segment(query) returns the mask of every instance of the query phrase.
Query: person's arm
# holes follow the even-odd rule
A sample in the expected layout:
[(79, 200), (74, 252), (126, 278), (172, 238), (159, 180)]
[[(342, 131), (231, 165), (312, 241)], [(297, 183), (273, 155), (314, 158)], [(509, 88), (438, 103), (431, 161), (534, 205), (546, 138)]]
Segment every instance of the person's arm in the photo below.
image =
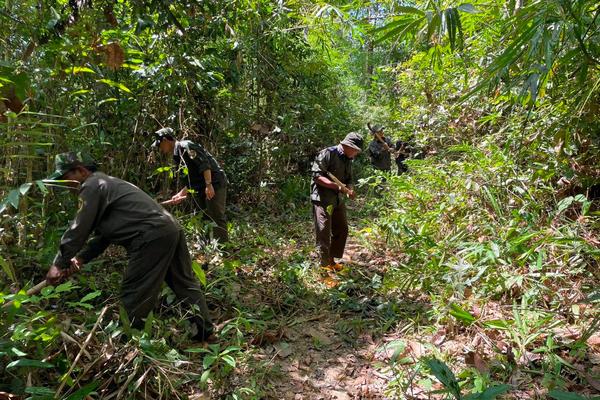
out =
[(325, 151), (319, 154), (318, 154), (314, 162), (311, 170), (313, 175), (314, 180), (317, 185), (337, 192), (341, 192), (347, 195), (347, 189), (339, 185), (328, 177), (326, 168), (328, 167), (330, 159), (330, 155), (329, 151)]
[(52, 283), (56, 283), (56, 275), (62, 276), (61, 269), (69, 268), (71, 264), (71, 260), (81, 249), (95, 227), (95, 223), (101, 217), (100, 212), (100, 195), (98, 186), (82, 186), (79, 196), (82, 201), (82, 205), (75, 218), (69, 227), (64, 233), (61, 239), (58, 252), (55, 257), (47, 276), (48, 280)]
[(84, 264), (92, 260), (104, 252), (105, 249), (109, 246), (110, 242), (100, 235), (95, 235), (90, 239), (76, 257), (79, 260), (80, 264)]
[(348, 189), (347, 193), (346, 193), (349, 198), (353, 199), (355, 198), (355, 194), (354, 190), (353, 183), (352, 163), (350, 162), (347, 169), (345, 178), (345, 182)]
[(182, 189), (177, 193), (171, 197), (171, 199), (164, 201), (159, 204), (163, 205), (176, 205), (180, 203), (186, 199), (188, 191), (187, 187), (185, 187)]
[(210, 200), (214, 197), (215, 193), (214, 188), (212, 182), (212, 173), (210, 169), (204, 169), (203, 174), (205, 182), (205, 188), (206, 200)]

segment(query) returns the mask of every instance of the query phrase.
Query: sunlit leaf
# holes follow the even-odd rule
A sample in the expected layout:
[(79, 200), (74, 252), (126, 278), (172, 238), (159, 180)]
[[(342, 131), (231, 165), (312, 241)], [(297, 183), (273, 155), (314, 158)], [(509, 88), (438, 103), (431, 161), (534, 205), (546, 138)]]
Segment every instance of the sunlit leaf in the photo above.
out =
[(75, 66), (64, 69), (66, 70), (63, 71), (70, 74), (87, 73), (96, 73), (95, 71), (87, 67)]
[(105, 78), (106, 79), (101, 79), (96, 82), (99, 82), (104, 83), (110, 86), (118, 89), (127, 93), (132, 93), (130, 89), (125, 86), (124, 84), (110, 80)]

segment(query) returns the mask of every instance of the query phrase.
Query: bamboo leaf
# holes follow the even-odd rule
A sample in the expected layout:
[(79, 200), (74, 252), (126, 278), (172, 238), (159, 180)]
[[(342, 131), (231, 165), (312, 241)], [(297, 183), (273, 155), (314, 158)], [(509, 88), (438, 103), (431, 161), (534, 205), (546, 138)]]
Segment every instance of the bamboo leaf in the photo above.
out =
[(465, 397), (465, 400), (493, 400), (498, 396), (503, 394), (509, 391), (512, 387), (509, 385), (503, 384), (505, 385), (499, 385), (486, 388), (483, 392), (469, 395)]
[(111, 79), (101, 79), (96, 82), (98, 82), (103, 83), (120, 90), (130, 94), (132, 93), (130, 89), (125, 86), (124, 84), (110, 80)]
[(16, 272), (9, 260), (7, 260), (0, 255), (0, 266), (1, 266), (3, 270), (13, 282), (16, 282), (17, 280), (16, 276)]
[(47, 362), (42, 361), (23, 358), (12, 362), (7, 365), (5, 369), (9, 369), (19, 367), (44, 368), (52, 368), (55, 366), (54, 365)]
[(475, 321), (476, 319), (474, 316), (453, 302), (450, 306), (452, 308), (451, 309), (449, 313), (456, 318), (460, 320), (469, 324)]
[(192, 269), (194, 273), (195, 273), (202, 285), (206, 287), (207, 283), (206, 276), (204, 271), (201, 266), (197, 261), (193, 260), (192, 263)]
[(457, 7), (458, 10), (469, 13), (474, 14), (479, 12), (475, 7), (475, 6), (469, 3), (464, 3), (466, 4), (462, 4)]
[(91, 69), (87, 67), (78, 67), (72, 66), (74, 67), (71, 67), (64, 69), (64, 72), (70, 74), (87, 73), (91, 73), (95, 74), (96, 72)]
[(452, 394), (457, 400), (461, 400), (460, 388), (457, 380), (453, 372), (449, 369), (447, 365), (440, 361), (435, 358), (431, 358), (426, 361), (426, 364), (430, 370), (433, 375), (443, 384), (450, 394)]

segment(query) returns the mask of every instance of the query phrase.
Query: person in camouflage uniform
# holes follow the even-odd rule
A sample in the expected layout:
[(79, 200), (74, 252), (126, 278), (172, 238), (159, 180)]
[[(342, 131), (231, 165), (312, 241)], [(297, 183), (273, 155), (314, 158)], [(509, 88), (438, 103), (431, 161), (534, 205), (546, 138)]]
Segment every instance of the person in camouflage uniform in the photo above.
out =
[(199, 312), (189, 320), (197, 328), (193, 334), (193, 340), (205, 340), (211, 336), (213, 329), (205, 299), (203, 288), (192, 272), (192, 261), (187, 247), (183, 230), (171, 214), (135, 185), (97, 171), (91, 157), (81, 153), (70, 152), (57, 155), (55, 160), (56, 170), (49, 180), (68, 180), (69, 185), (78, 191), (80, 207), (74, 219), (61, 238), (59, 249), (47, 274), (47, 281), (51, 284), (56, 284), (64, 278), (67, 270), (71, 265), (77, 269), (102, 253), (110, 243), (124, 246), (128, 254), (128, 265), (124, 273), (121, 290), (121, 300), (134, 328), (143, 327), (143, 320), (156, 305), (162, 283), (166, 282), (183, 302), (198, 307)]
[(391, 172), (391, 154), (389, 150), (393, 148), (393, 144), (391, 140), (382, 135), (384, 127), (378, 126), (368, 127), (373, 132), (377, 132), (381, 134), (388, 147), (375, 136), (369, 144), (368, 151), (370, 158), (370, 162), (375, 169), (387, 172)]
[(195, 206), (201, 210), (204, 217), (214, 223), (213, 235), (220, 244), (228, 241), (227, 222), (225, 212), (226, 199), (228, 182), (226, 175), (215, 159), (204, 147), (189, 140), (175, 141), (173, 129), (166, 127), (155, 132), (155, 140), (151, 147), (158, 147), (163, 154), (172, 155), (179, 173), (187, 169), (187, 176), (185, 180), (185, 187), (170, 199), (162, 204), (178, 204), (187, 198), (188, 190), (192, 189), (194, 193), (191, 198)]
[[(316, 237), (316, 242), (320, 255), (320, 263), (321, 267), (331, 271), (339, 271), (343, 266), (335, 262), (335, 258), (342, 258), (348, 234), (348, 227), (344, 195), (350, 198), (354, 198), (355, 194), (352, 188), (353, 179), (352, 170), (352, 160), (362, 151), (363, 139), (360, 134), (351, 132), (337, 145), (322, 150), (316, 157), (312, 167), (311, 198)], [(335, 176), (344, 186), (339, 185), (328, 174)]]
[(404, 161), (409, 158), (412, 148), (409, 142), (400, 139), (395, 143), (396, 156), (395, 161), (397, 166), (398, 176), (408, 171), (408, 168)]

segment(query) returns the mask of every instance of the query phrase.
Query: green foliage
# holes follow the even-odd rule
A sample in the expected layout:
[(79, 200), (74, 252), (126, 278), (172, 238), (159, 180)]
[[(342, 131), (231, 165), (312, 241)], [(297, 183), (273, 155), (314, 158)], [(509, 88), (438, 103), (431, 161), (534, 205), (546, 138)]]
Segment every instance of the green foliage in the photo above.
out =
[(444, 386), (447, 392), (453, 396), (457, 400), (465, 399), (466, 400), (491, 400), (507, 392), (512, 388), (508, 385), (499, 385), (489, 387), (479, 393), (473, 393), (465, 396), (461, 393), (461, 389), (459, 383), (454, 374), (445, 363), (435, 358), (426, 359), (425, 363), (431, 372)]

